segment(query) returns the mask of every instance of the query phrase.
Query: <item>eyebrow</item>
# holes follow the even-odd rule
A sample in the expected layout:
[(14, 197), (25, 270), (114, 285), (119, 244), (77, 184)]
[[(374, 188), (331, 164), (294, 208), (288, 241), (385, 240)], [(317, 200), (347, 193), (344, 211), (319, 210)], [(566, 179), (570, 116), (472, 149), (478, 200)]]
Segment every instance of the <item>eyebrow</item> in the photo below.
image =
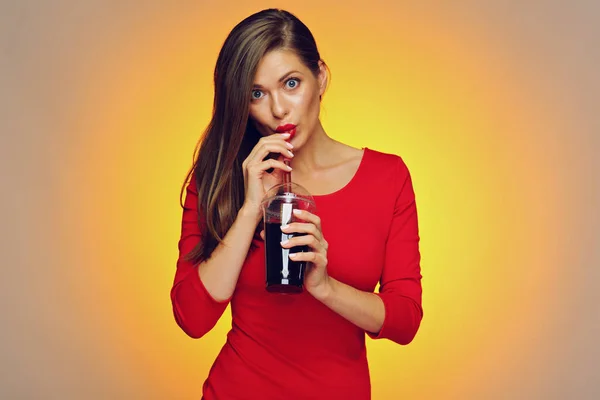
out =
[[(288, 72), (281, 77), (278, 81), (278, 82), (282, 82), (283, 81), (289, 76), (295, 73), (301, 73), (298, 71), (294, 70), (289, 72)], [(253, 88), (258, 88), (260, 89), (265, 88), (262, 85), (254, 83)]]

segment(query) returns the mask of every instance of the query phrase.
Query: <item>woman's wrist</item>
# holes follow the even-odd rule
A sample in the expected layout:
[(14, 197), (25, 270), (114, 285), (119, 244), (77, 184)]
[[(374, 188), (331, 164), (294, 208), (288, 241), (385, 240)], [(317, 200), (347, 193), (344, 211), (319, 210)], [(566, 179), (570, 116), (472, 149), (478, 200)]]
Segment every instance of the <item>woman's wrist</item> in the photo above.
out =
[(259, 224), (258, 223), (262, 217), (262, 210), (258, 207), (245, 203), (244, 203), (240, 209), (237, 215), (243, 218), (246, 218), (255, 220), (257, 224)]
[(332, 277), (327, 276), (322, 284), (317, 287), (313, 288), (309, 290), (307, 289), (312, 296), (319, 301), (325, 304), (330, 301), (333, 296), (335, 288), (335, 281)]

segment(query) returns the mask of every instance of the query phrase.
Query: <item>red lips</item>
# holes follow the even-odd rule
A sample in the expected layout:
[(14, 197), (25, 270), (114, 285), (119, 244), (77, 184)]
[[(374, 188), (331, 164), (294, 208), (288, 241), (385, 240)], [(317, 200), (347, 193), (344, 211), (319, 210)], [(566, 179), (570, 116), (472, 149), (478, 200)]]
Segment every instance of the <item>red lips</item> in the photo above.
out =
[(275, 132), (280, 133), (289, 133), (290, 135), (290, 140), (292, 139), (296, 132), (296, 125), (292, 124), (288, 124), (280, 126), (275, 130)]

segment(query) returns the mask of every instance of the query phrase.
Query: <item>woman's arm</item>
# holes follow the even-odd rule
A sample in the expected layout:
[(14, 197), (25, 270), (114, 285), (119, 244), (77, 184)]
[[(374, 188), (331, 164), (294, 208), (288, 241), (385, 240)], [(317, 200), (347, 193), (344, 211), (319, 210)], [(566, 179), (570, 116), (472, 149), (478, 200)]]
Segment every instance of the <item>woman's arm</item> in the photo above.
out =
[(201, 229), (198, 222), (198, 196), (195, 180), (193, 176), (187, 188), (182, 220), (182, 228), (179, 243), (179, 255), (174, 282), (170, 293), (175, 319), (184, 332), (194, 338), (200, 338), (212, 329), (226, 308), (235, 288), (245, 258), (254, 234), (259, 216), (249, 212), (245, 208), (241, 209), (234, 223), (225, 236), (224, 241), (217, 246), (210, 258), (197, 265), (183, 258), (202, 240)]
[[(234, 222), (208, 259), (202, 261), (197, 266), (183, 259), (203, 238), (198, 217), (198, 196), (194, 173), (188, 186), (184, 207), (181, 237), (179, 243), (180, 253), (174, 285), (171, 291), (171, 296), (175, 317), (180, 327), (190, 336), (199, 338), (210, 330), (221, 316), (234, 292), (257, 226), (262, 216), (261, 203), (266, 191), (265, 186), (270, 187), (280, 179), (281, 170), (289, 172), (291, 168), (280, 160), (267, 159), (268, 153), (288, 154), (293, 146), (285, 141), (290, 138), (290, 134), (274, 134), (260, 139), (242, 165), (245, 192), (244, 203), (236, 216)], [(271, 167), (277, 171), (272, 174), (266, 173)]]
[(417, 333), (423, 316), (419, 240), (418, 222), (415, 198), (411, 177), (408, 169), (400, 157), (398, 157), (396, 171), (396, 198), (389, 232), (386, 244), (384, 264), (381, 277), (379, 293), (363, 292), (330, 278), (330, 289), (323, 292), (322, 302), (336, 312), (365, 330), (369, 336), (375, 339), (386, 338), (403, 345), (410, 343)]
[(361, 291), (351, 286), (338, 281), (329, 276), (327, 279), (326, 289), (321, 292), (315, 292), (313, 296), (335, 312), (361, 328), (368, 332), (379, 332), (383, 325), (385, 317), (385, 311), (384, 304), (379, 296), (373, 293)]
[(203, 261), (198, 267), (198, 271), (200, 278), (210, 295), (217, 301), (228, 301), (233, 294), (244, 262), (248, 252), (258, 223), (261, 215), (242, 207), (239, 212), (236, 219), (221, 242), (215, 249), (208, 260)]
[(419, 238), (415, 198), (409, 171), (399, 157), (396, 169), (395, 188), (395, 203), (386, 245), (379, 293), (364, 292), (334, 279), (327, 274), (327, 252), (328, 244), (322, 235), (320, 217), (301, 212), (297, 215), (311, 224), (290, 224), (288, 230), (308, 233), (304, 236), (299, 236), (282, 245), (286, 247), (301, 245), (309, 245), (313, 251), (305, 253), (296, 253), (294, 259), (311, 262), (311, 267), (305, 278), (305, 286), (313, 296), (335, 312), (366, 331), (369, 336), (376, 339), (387, 338), (399, 344), (408, 344), (415, 336), (423, 316), (421, 304), (421, 284)]

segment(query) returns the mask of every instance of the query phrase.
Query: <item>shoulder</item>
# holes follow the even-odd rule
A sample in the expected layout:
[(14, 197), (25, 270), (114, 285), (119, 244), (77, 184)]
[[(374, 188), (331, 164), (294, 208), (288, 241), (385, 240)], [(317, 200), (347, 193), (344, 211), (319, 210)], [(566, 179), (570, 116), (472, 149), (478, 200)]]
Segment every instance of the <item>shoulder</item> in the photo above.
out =
[(385, 175), (391, 174), (396, 175), (398, 174), (405, 175), (409, 174), (408, 168), (403, 159), (400, 155), (396, 154), (368, 148), (365, 147), (365, 163), (371, 173), (375, 173)]
[(408, 168), (401, 155), (365, 148), (365, 156), (368, 156), (365, 163), (367, 164), (365, 177), (370, 183), (372, 187), (371, 192), (379, 193), (378, 200), (384, 210), (394, 210), (400, 204), (409, 204), (413, 203), (415, 198), (412, 179)]
[(404, 194), (413, 192), (413, 184), (411, 174), (403, 158), (397, 154), (365, 148), (364, 173), (363, 177), (375, 191), (380, 192), (382, 197), (384, 193), (388, 194), (393, 198), (399, 198)]

